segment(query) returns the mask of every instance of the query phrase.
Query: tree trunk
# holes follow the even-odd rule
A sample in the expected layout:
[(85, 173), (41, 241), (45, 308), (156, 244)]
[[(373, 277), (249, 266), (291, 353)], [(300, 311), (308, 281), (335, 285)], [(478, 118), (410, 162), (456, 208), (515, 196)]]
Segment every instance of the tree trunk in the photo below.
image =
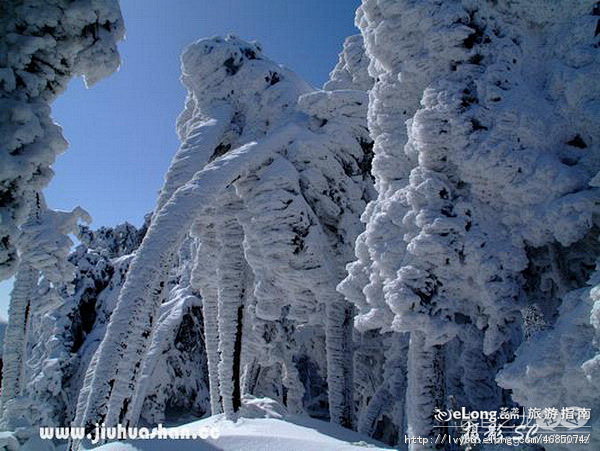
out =
[[(243, 237), (243, 230), (235, 218), (230, 215), (219, 228), (218, 235), (220, 246), (220, 253), (217, 272), (218, 286), (218, 320), (220, 360), (218, 368), (220, 393), (224, 412), (229, 420), (234, 418), (241, 405), (241, 389), (240, 385), (242, 320), (243, 316), (243, 300), (245, 296), (245, 263), (242, 245)], [(235, 205), (229, 204), (225, 208), (231, 212), (235, 211)]]
[(26, 335), (32, 301), (39, 277), (39, 272), (28, 265), (23, 265), (17, 273), (11, 297), (8, 315), (9, 315), (4, 342), (3, 357), (2, 392), (1, 397), (3, 413), (2, 421), (5, 427), (9, 417), (10, 401), (21, 395), (23, 391), (23, 369), (26, 356), (27, 337)]
[(330, 421), (352, 430), (354, 424), (353, 389), (353, 343), (352, 339), (353, 315), (353, 307), (341, 297), (336, 297), (327, 304), (326, 333), (327, 363), (327, 375), (330, 417)]
[[(408, 360), (408, 382), (406, 404), (407, 428), (406, 434), (411, 437), (428, 437), (431, 443), (436, 427), (433, 417), (435, 408), (444, 408), (444, 396), (443, 363), (442, 350), (440, 346), (426, 347), (424, 331), (413, 331), (410, 338)], [(409, 450), (430, 449), (430, 445), (410, 444)]]

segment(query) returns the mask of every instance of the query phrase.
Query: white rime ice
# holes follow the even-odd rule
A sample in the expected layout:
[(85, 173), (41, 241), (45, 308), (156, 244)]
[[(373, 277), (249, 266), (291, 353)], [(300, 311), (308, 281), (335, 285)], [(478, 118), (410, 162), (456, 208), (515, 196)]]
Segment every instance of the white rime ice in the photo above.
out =
[[(520, 342), (522, 318), (539, 303), (549, 323), (562, 316), (550, 329), (558, 332), (590, 317), (564, 316), (581, 294), (566, 295), (566, 290), (583, 287), (591, 264), (582, 257), (582, 248), (596, 239), (593, 217), (600, 197), (589, 183), (598, 170), (598, 124), (599, 78), (597, 17), (593, 15), (594, 2), (555, 2), (397, 1), (365, 0), (356, 16), (364, 37), (370, 72), (377, 80), (370, 93), (369, 128), (375, 140), (373, 169), (378, 197), (365, 211), (366, 230), (356, 242), (357, 261), (348, 266), (349, 275), (338, 287), (359, 309), (355, 322), (360, 330), (376, 329), (410, 334), (407, 362), (406, 425), (408, 435), (430, 436), (434, 431), (433, 407), (497, 408), (509, 401), (494, 379), (501, 365), (508, 360)], [(588, 326), (586, 351), (564, 366), (583, 375), (580, 367), (593, 347)], [(526, 381), (506, 375), (502, 379), (503, 388), (520, 388)], [(589, 382), (582, 395), (593, 409), (599, 402)], [(548, 256), (549, 268), (539, 267), (534, 255)], [(578, 267), (557, 269), (567, 260)], [(516, 393), (513, 401), (524, 402), (528, 397)], [(558, 376), (566, 374), (553, 366)]]
[(32, 210), (29, 219), (23, 224), (19, 245), (21, 257), (10, 302), (8, 324), (4, 341), (1, 406), (2, 410), (2, 421), (5, 427), (10, 426), (12, 417), (21, 409), (21, 398), (25, 392), (26, 366), (25, 362), (29, 340), (35, 340), (35, 336), (30, 330), (36, 312), (45, 307), (40, 301), (40, 277), (48, 285), (46, 289), (53, 292), (61, 286), (70, 282), (74, 276), (75, 268), (67, 259), (72, 242), (68, 235), (77, 231), (77, 222), (81, 219), (90, 223), (91, 217), (79, 207), (71, 212), (63, 212), (48, 210), (42, 197), (38, 193), (36, 205)]
[(279, 383), (286, 388), (282, 394), (292, 410), (302, 411), (303, 388), (295, 361), (304, 343), (294, 344), (293, 338), (304, 327), (316, 327), (324, 338), (327, 358), (324, 370), (328, 381), (330, 420), (348, 426), (352, 425), (352, 309), (335, 289), (351, 256), (352, 244), (360, 229), (358, 217), (370, 195), (369, 159), (370, 149), (365, 119), (368, 96), (361, 90), (314, 91), (293, 73), (262, 56), (260, 46), (230, 37), (201, 40), (188, 47), (182, 57), (183, 81), (189, 92), (186, 108), (178, 120), (178, 131), (183, 143), (170, 168), (148, 233), (134, 258), (111, 320), (79, 399), (76, 422), (89, 427), (97, 421), (137, 423), (142, 369), (148, 366), (151, 338), (157, 335), (157, 321), (169, 262), (190, 236), (198, 244), (190, 283), (202, 296), (212, 410), (233, 418), (239, 409), (243, 387), (253, 386), (249, 378), (257, 371), (267, 374), (270, 368), (281, 368)]
[(119, 64), (116, 44), (124, 35), (123, 23), (117, 0), (5, 0), (0, 6), (0, 255), (0, 280), (7, 278), (16, 270), (18, 259), (16, 244), (20, 226), (27, 218), (36, 194), (47, 185), (53, 174), (51, 167), (57, 155), (64, 151), (67, 145), (60, 128), (50, 117), (50, 104), (65, 88), (72, 76), (83, 75), (88, 86), (116, 70)]
[(347, 89), (369, 91), (373, 86), (374, 81), (368, 70), (369, 63), (369, 59), (365, 53), (364, 44), (362, 35), (355, 35), (347, 38), (344, 43), (342, 52), (340, 54), (338, 63), (330, 74), (330, 80), (324, 84), (324, 90), (334, 90)]
[(3, 353), (2, 422), (6, 429), (20, 424), (85, 426), (168, 422), (190, 414), (236, 420), (261, 410), (259, 404), (278, 406), (277, 414), (307, 415), (330, 421), (401, 448), (420, 449), (422, 444), (405, 445), (404, 436), (434, 437), (438, 429), (433, 409), (497, 410), (501, 408), (591, 407), (592, 446), (600, 447), (600, 242), (599, 238), (600, 138), (600, 6), (594, 1), (363, 0), (355, 18), (361, 34), (348, 38), (323, 90), (314, 89), (289, 70), (264, 57), (260, 45), (233, 37), (204, 39), (191, 44), (182, 54), (182, 81), (189, 93), (176, 127), (182, 144), (173, 158), (154, 211), (140, 230), (128, 224), (97, 230), (79, 227), (80, 244), (69, 256), (69, 234), (85, 212), (59, 213), (47, 209), (39, 192), (64, 141), (49, 116), (48, 104), (72, 74), (85, 73), (91, 82), (118, 65), (114, 44), (123, 31), (116, 2), (83, 1), (69, 2), (4, 2), (1, 39), (0, 78), (4, 146), (0, 150), (0, 277), (17, 271)]
[[(31, 338), (37, 331), (32, 330), (38, 312), (45, 309), (40, 290), (54, 298), (60, 286), (66, 289), (76, 269), (66, 260), (72, 243), (67, 235), (72, 232), (78, 219), (89, 219), (83, 210), (77, 209), (71, 213), (53, 212), (45, 206), (41, 192), (53, 175), (51, 167), (56, 157), (66, 149), (67, 145), (60, 128), (50, 117), (50, 103), (64, 90), (72, 76), (83, 75), (88, 86), (113, 72), (120, 64), (115, 43), (123, 37), (124, 29), (117, 0), (49, 1), (28, 0), (22, 1), (7, 0), (0, 7), (0, 281), (18, 270), (11, 299), (5, 345), (2, 402), (2, 421), (5, 428), (27, 408), (26, 363)], [(56, 383), (51, 377), (46, 383)]]
[[(74, 419), (79, 391), (85, 387), (86, 371), (96, 365), (92, 358), (104, 334), (134, 252), (145, 234), (146, 226), (138, 229), (127, 223), (111, 228), (104, 227), (93, 231), (83, 225), (77, 230), (73, 227), (76, 214), (48, 212), (56, 220), (53, 227), (47, 219), (44, 228), (30, 220), (23, 225), (22, 241), (28, 237), (31, 244), (21, 243), (24, 249), (37, 249), (35, 259), (24, 253), (20, 264), (31, 261), (46, 261), (52, 270), (64, 267), (64, 274), (60, 280), (51, 273), (39, 271), (39, 264), (31, 271), (18, 270), (12, 304), (16, 305), (24, 298), (26, 320), (17, 321), (11, 310), (11, 331), (7, 352), (3, 382), (7, 388), (3, 393), (3, 426), (8, 429), (25, 425), (66, 425)], [(187, 413), (203, 416), (208, 410), (208, 385), (203, 339), (201, 302), (189, 283), (190, 266), (183, 263), (168, 283), (169, 293), (163, 304), (141, 383), (144, 395), (140, 400), (141, 417), (145, 421), (156, 423)], [(52, 232), (60, 224), (68, 224), (71, 232), (76, 231), (81, 244), (65, 259), (72, 244), (65, 235)], [(183, 247), (180, 255), (181, 261), (188, 261), (192, 251)], [(54, 243), (60, 244), (60, 250), (52, 251)], [(25, 328), (12, 327), (13, 324), (25, 324)]]

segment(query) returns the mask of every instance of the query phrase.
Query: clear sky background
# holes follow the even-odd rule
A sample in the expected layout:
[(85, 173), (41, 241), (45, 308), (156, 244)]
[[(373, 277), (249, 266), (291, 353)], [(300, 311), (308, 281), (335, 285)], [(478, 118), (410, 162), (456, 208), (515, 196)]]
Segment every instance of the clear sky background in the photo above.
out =
[[(69, 210), (79, 205), (87, 210), (94, 219), (92, 227), (109, 226), (127, 221), (139, 227), (145, 214), (152, 210), (169, 163), (179, 144), (175, 131), (175, 119), (183, 108), (185, 91), (179, 81), (179, 55), (186, 45), (200, 38), (231, 33), (243, 39), (260, 41), (266, 56), (296, 72), (315, 87), (322, 87), (335, 63), (345, 37), (359, 32), (354, 26), (354, 13), (361, 0), (120, 0), (127, 32), (125, 40), (119, 46), (122, 61), (120, 71), (87, 90), (80, 79), (73, 80), (66, 91), (53, 105), (53, 117), (63, 128), (70, 147), (58, 160), (54, 167), (55, 176), (45, 193), (49, 206), (55, 209)], [(0, 316), (6, 317), (11, 281), (0, 282)]]

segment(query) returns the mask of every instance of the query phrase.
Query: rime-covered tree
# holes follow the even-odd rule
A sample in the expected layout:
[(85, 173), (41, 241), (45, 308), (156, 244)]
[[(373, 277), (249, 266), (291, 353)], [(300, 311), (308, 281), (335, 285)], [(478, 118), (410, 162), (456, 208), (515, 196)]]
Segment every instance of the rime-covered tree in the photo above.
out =
[[(407, 357), (406, 423), (408, 435), (432, 435), (434, 407), (451, 407), (453, 402), (466, 407), (492, 408), (507, 404), (507, 396), (493, 379), (521, 341), (522, 311), (535, 296), (527, 282), (534, 248), (550, 254), (551, 264), (566, 254), (579, 252), (591, 229), (599, 193), (588, 184), (598, 169), (597, 126), (593, 119), (598, 96), (597, 59), (593, 58), (597, 18), (591, 15), (594, 2), (544, 4), (533, 2), (421, 2), (364, 0), (356, 19), (363, 33), (372, 75), (377, 78), (369, 106), (369, 127), (375, 139), (373, 169), (379, 198), (365, 210), (366, 232), (357, 239), (357, 261), (349, 266), (349, 276), (339, 287), (360, 309), (355, 322), (360, 329), (378, 329), (410, 334)], [(582, 261), (576, 271), (589, 271)]]
[[(363, 90), (314, 91), (292, 73), (263, 57), (259, 46), (230, 37), (197, 41), (185, 51), (182, 58), (183, 80), (189, 91), (186, 108), (178, 120), (178, 132), (184, 141), (169, 170), (159, 203), (145, 239), (135, 257), (104, 340), (98, 351), (96, 366), (80, 399), (76, 423), (88, 426), (99, 420), (108, 424), (120, 421), (136, 423), (138, 411), (128, 407), (136, 404), (140, 375), (136, 368), (144, 366), (160, 303), (158, 294), (166, 263), (190, 234), (199, 242), (191, 284), (202, 296), (212, 409), (234, 417), (240, 403), (243, 387), (251, 385), (252, 365), (266, 366), (266, 356), (283, 370), (282, 383), (293, 411), (302, 409), (303, 391), (293, 349), (286, 348), (279, 337), (298, 336), (292, 330), (315, 324), (321, 329), (325, 343), (330, 416), (332, 421), (351, 426), (353, 419), (352, 382), (352, 309), (334, 289), (351, 254), (352, 244), (360, 229), (358, 217), (370, 195), (368, 169), (370, 144), (365, 122), (367, 97)], [(287, 323), (290, 328), (273, 334), (266, 332)], [(252, 344), (244, 347), (243, 333), (249, 334)]]
[[(404, 436), (431, 436), (435, 434), (434, 408), (494, 409), (512, 406), (538, 407), (591, 406), (593, 428), (597, 429), (600, 310), (598, 279), (599, 131), (598, 14), (593, 1), (513, 2), (462, 0), (364, 0), (356, 16), (361, 35), (349, 37), (323, 90), (314, 90), (290, 71), (265, 58), (259, 45), (231, 37), (199, 40), (182, 54), (182, 80), (189, 93), (176, 127), (182, 143), (171, 164), (154, 213), (140, 231), (130, 225), (80, 231), (81, 246), (68, 258), (75, 277), (40, 276), (40, 259), (27, 251), (55, 255), (44, 245), (24, 244), (15, 292), (15, 323), (9, 357), (6, 424), (23, 415), (31, 423), (84, 425), (170, 421), (181, 413), (218, 414), (234, 420), (252, 407), (252, 397), (265, 396), (283, 404), (290, 413), (327, 419), (402, 447)], [(65, 268), (65, 252), (61, 250), (57, 268)]]
[(338, 62), (329, 75), (329, 80), (325, 83), (323, 88), (330, 91), (346, 89), (368, 91), (373, 87), (374, 81), (368, 70), (369, 63), (369, 59), (365, 53), (364, 43), (362, 35), (359, 34), (348, 37), (344, 42), (342, 52), (340, 53)]
[[(22, 399), (26, 399), (26, 387), (28, 347), (33, 335), (35, 313), (48, 307), (41, 302), (40, 289), (44, 289), (54, 294), (63, 285), (68, 292), (72, 290), (70, 283), (74, 277), (75, 268), (67, 259), (72, 242), (68, 235), (75, 232), (79, 220), (91, 221), (89, 215), (79, 207), (71, 212), (54, 211), (47, 208), (42, 196), (38, 193), (36, 205), (30, 213), (30, 218), (23, 224), (19, 245), (21, 257), (9, 306), (9, 315), (3, 351), (3, 377), (1, 402), (2, 408), (2, 422), (4, 427), (10, 427), (15, 416), (19, 416), (21, 412)], [(40, 287), (40, 278), (44, 280), (44, 284)]]
[(0, 280), (7, 278), (16, 270), (18, 259), (16, 244), (20, 226), (27, 218), (36, 194), (47, 185), (52, 176), (51, 166), (57, 155), (64, 151), (67, 145), (60, 128), (50, 117), (50, 104), (66, 87), (69, 80), (75, 75), (83, 75), (88, 86), (115, 71), (120, 63), (115, 43), (122, 38), (124, 33), (123, 22), (117, 0), (6, 0), (0, 6), (0, 236)]
[[(27, 326), (22, 328), (24, 345), (12, 348), (20, 350), (19, 395), (8, 400), (3, 406), (5, 428), (20, 425), (68, 425), (74, 418), (78, 395), (83, 386), (88, 367), (95, 365), (92, 358), (104, 334), (131, 260), (145, 233), (147, 222), (140, 230), (126, 223), (112, 228), (104, 227), (94, 231), (83, 225), (73, 229), (82, 243), (66, 257), (71, 244), (65, 241), (60, 259), (45, 258), (53, 265), (57, 261), (65, 261), (66, 268), (71, 268), (72, 274), (61, 281), (47, 277), (37, 278), (27, 292), (34, 292), (27, 309)], [(142, 418), (150, 423), (174, 420), (181, 414), (192, 413), (202, 417), (209, 410), (206, 360), (203, 344), (201, 303), (189, 284), (190, 263), (183, 263), (169, 282), (170, 291), (162, 307), (156, 334), (153, 338), (143, 378)], [(44, 230), (37, 226), (36, 241), (30, 246), (22, 243), (24, 249), (34, 247), (38, 255), (45, 248), (40, 240), (45, 239), (48, 243), (59, 242), (47, 224)], [(23, 227), (22, 239), (26, 238), (31, 228), (28, 221)], [(179, 259), (184, 262), (192, 262), (183, 248)], [(24, 252), (22, 263), (30, 260)], [(11, 384), (10, 370), (6, 382)], [(14, 365), (9, 360), (9, 370)]]

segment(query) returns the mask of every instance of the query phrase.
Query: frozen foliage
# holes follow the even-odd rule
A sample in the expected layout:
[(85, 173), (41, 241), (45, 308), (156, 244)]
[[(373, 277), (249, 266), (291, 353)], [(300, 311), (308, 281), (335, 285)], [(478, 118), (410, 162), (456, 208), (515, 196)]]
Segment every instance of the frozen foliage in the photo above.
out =
[[(511, 2), (463, 0), (364, 0), (355, 17), (362, 34), (349, 37), (323, 90), (314, 90), (290, 71), (265, 58), (259, 45), (233, 37), (204, 39), (191, 44), (182, 54), (182, 80), (189, 93), (176, 127), (182, 143), (171, 164), (153, 214), (139, 231), (129, 224), (95, 230), (79, 226), (80, 246), (66, 259), (71, 244), (66, 236), (85, 212), (48, 212), (41, 199), (21, 229), (20, 256), (4, 355), (7, 374), (2, 395), (4, 425), (31, 424), (149, 424), (211, 414), (202, 424), (224, 426), (224, 437), (212, 444), (227, 449), (265, 447), (263, 428), (283, 436), (268, 443), (277, 448), (344, 446), (296, 427), (324, 428), (304, 415), (325, 419), (402, 448), (404, 436), (434, 436), (433, 408), (490, 410), (502, 407), (591, 407), (593, 446), (599, 442), (600, 291), (598, 222), (600, 77), (598, 8), (593, 1)], [(118, 19), (102, 33), (101, 56), (113, 55)], [(20, 199), (35, 200), (37, 185), (28, 193), (15, 186)], [(14, 203), (11, 211), (28, 212)]]
[(84, 75), (87, 84), (91, 85), (117, 68), (119, 63), (115, 43), (123, 37), (124, 29), (117, 0), (5, 0), (0, 6), (0, 229), (0, 280), (8, 277), (16, 270), (18, 259), (16, 247), (20, 226), (27, 218), (37, 193), (46, 185), (52, 176), (51, 166), (57, 155), (64, 151), (67, 145), (60, 128), (50, 117), (50, 102), (65, 89), (68, 82), (73, 76)]
[[(8, 1), (0, 5), (0, 117), (2, 141), (0, 147), (0, 278), (7, 278), (18, 268), (11, 300), (5, 345), (2, 400), (2, 419), (5, 426), (21, 415), (23, 408), (27, 409), (25, 361), (32, 336), (41, 330), (30, 330), (42, 316), (36, 314), (49, 308), (40, 299), (54, 299), (61, 288), (70, 294), (75, 267), (66, 259), (72, 243), (67, 234), (74, 232), (77, 219), (90, 220), (81, 208), (70, 213), (56, 212), (46, 209), (40, 192), (52, 176), (51, 163), (67, 146), (60, 129), (50, 118), (50, 103), (66, 86), (72, 75), (83, 75), (89, 85), (115, 70), (119, 62), (115, 45), (124, 33), (118, 3), (110, 0), (74, 1)], [(61, 388), (52, 377), (42, 383), (54, 384), (54, 393)]]
[(159, 319), (157, 328), (146, 363), (145, 375), (140, 384), (146, 383), (145, 396), (138, 397), (138, 402), (142, 401), (140, 414), (142, 419), (151, 424), (177, 419), (181, 415), (193, 415), (201, 417), (210, 412), (208, 385), (208, 374), (204, 343), (201, 303), (197, 296), (189, 293), (189, 288), (178, 288), (172, 299), (165, 303), (161, 308), (164, 312)]
[(92, 221), (89, 215), (79, 207), (71, 212), (52, 211), (47, 208), (42, 197), (38, 193), (36, 204), (27, 221), (23, 224), (19, 245), (21, 260), (11, 296), (8, 324), (4, 341), (2, 385), (2, 420), (4, 424), (10, 424), (14, 409), (18, 410), (19, 401), (25, 392), (26, 364), (27, 350), (36, 310), (46, 308), (39, 301), (40, 278), (42, 278), (45, 289), (54, 292), (63, 285), (66, 291), (72, 292), (71, 282), (74, 276), (75, 268), (67, 259), (72, 242), (68, 235), (76, 231), (78, 220)]
[(374, 81), (368, 70), (369, 63), (369, 59), (365, 53), (364, 44), (362, 35), (355, 35), (347, 38), (344, 43), (343, 50), (339, 56), (339, 60), (336, 66), (330, 74), (330, 80), (324, 85), (324, 89), (328, 90), (351, 89), (367, 91), (372, 88)]
[[(20, 352), (21, 370), (19, 374), (19, 394), (3, 403), (4, 425), (8, 427), (31, 425), (68, 425), (74, 418), (78, 394), (82, 387), (88, 366), (93, 365), (92, 358), (104, 334), (132, 257), (145, 232), (145, 226), (139, 230), (127, 223), (111, 228), (104, 227), (95, 231), (83, 226), (73, 227), (82, 243), (69, 256), (63, 255), (60, 260), (75, 271), (67, 280), (50, 282), (46, 275), (37, 283), (37, 277), (28, 290), (36, 296), (27, 309), (27, 324), (23, 331), (24, 344), (20, 347), (10, 346)], [(202, 339), (200, 301), (189, 291), (189, 278), (181, 277), (171, 282), (172, 294), (164, 305), (159, 325), (161, 332), (154, 338), (152, 349), (162, 360), (147, 372), (143, 419), (149, 422), (163, 421), (176, 418), (183, 412), (203, 415), (208, 409), (205, 361)], [(10, 359), (3, 382), (12, 386), (11, 368), (16, 365)], [(12, 302), (18, 300), (21, 284), (16, 284)], [(53, 241), (52, 235), (46, 230), (38, 235)], [(26, 222), (22, 238), (32, 228)], [(18, 271), (17, 280), (23, 279), (22, 269)], [(62, 250), (67, 252), (71, 246), (70, 242)], [(2, 392), (8, 398), (11, 390)], [(41, 254), (42, 247), (37, 246), (37, 253)]]
[[(594, 328), (590, 324), (590, 312), (594, 302), (597, 298), (597, 289), (592, 290), (584, 288), (571, 292), (565, 296), (558, 312), (558, 318), (554, 326), (546, 331), (539, 332), (522, 344), (518, 350), (516, 359), (505, 369), (500, 372), (497, 379), (500, 385), (511, 389), (513, 399), (523, 406), (533, 407), (544, 406), (577, 406), (592, 408), (593, 420), (590, 424), (592, 435), (591, 447), (598, 447), (600, 439), (594, 429), (599, 426), (597, 415), (594, 411), (600, 406), (600, 384), (598, 380), (598, 348), (592, 344), (596, 341)], [(556, 449), (562, 448), (557, 445)]]
[[(43, 273), (40, 281), (38, 272), (28, 286), (15, 283), (9, 311), (11, 325), (22, 334), (23, 344), (19, 347), (7, 345), (20, 350), (20, 365), (26, 362), (26, 371), (21, 369), (18, 391), (20, 399), (14, 401), (18, 407), (14, 412), (4, 411), (5, 416), (9, 414), (15, 418), (24, 417), (27, 422), (35, 423), (41, 420), (56, 424), (69, 417), (71, 390), (69, 386), (69, 378), (78, 364), (79, 357), (77, 353), (87, 335), (91, 331), (95, 316), (94, 306), (97, 294), (107, 286), (115, 270), (105, 259), (81, 246), (67, 258), (72, 243), (66, 235), (58, 235), (55, 240), (47, 220), (45, 229), (38, 225), (34, 230), (36, 222), (32, 220), (23, 226), (22, 240), (27, 238), (31, 245), (22, 244), (21, 248), (31, 247), (40, 257), (37, 261), (47, 261), (58, 268), (62, 265), (71, 270), (61, 280), (51, 279)], [(17, 322), (16, 309), (22, 297), (25, 301), (26, 317)], [(16, 274), (19, 281), (32, 272), (27, 265)], [(50, 245), (62, 242), (59, 255), (55, 251), (53, 261)], [(78, 229), (72, 220), (68, 231), (75, 233)], [(29, 259), (25, 252), (20, 265), (26, 265)], [(5, 374), (2, 382), (7, 383), (10, 379)], [(38, 232), (29, 237), (30, 229)], [(52, 215), (61, 215), (57, 212), (48, 212)], [(8, 392), (3, 391), (3, 395), (8, 397)], [(40, 246), (47, 241), (46, 247)]]
[(144, 224), (139, 230), (129, 223), (120, 224), (114, 227), (104, 227), (94, 230), (82, 225), (78, 233), (78, 237), (83, 244), (88, 248), (94, 249), (102, 252), (106, 257), (111, 258), (130, 254), (138, 248), (147, 230), (151, 215), (147, 215)]
[(195, 415), (200, 417), (210, 412), (208, 385), (208, 374), (203, 323), (202, 303), (196, 290), (191, 287), (190, 281), (192, 258), (196, 248), (192, 241), (186, 241), (178, 255), (179, 267), (167, 283), (171, 290), (161, 306), (156, 328), (153, 336), (137, 390), (138, 395), (133, 408), (143, 421), (152, 424), (160, 422), (177, 420), (181, 416)]
[[(427, 1), (422, 2), (365, 0), (357, 15), (370, 61), (370, 74), (378, 79), (370, 93), (369, 128), (375, 140), (373, 167), (378, 197), (365, 211), (366, 232), (356, 240), (357, 261), (348, 266), (349, 274), (339, 288), (359, 309), (355, 322), (360, 330), (376, 329), (410, 334), (407, 367), (406, 421), (408, 434), (425, 436), (433, 433), (432, 411), (435, 406), (497, 407), (508, 402), (493, 378), (521, 341), (522, 311), (529, 312), (539, 301), (550, 325), (582, 295), (565, 296), (567, 290), (583, 286), (591, 263), (580, 257), (589, 239), (599, 194), (589, 183), (599, 169), (598, 136), (599, 79), (597, 18), (591, 14), (595, 2), (523, 2)], [(563, 369), (579, 365), (590, 356), (591, 334), (588, 330), (581, 355), (565, 361)], [(578, 319), (564, 316), (551, 327), (558, 335), (563, 326), (572, 331)], [(574, 260), (572, 274), (556, 274), (557, 263)], [(592, 408), (598, 405), (590, 383), (585, 390)], [(510, 389), (526, 383), (507, 378), (503, 386)], [(550, 261), (540, 269), (532, 255), (540, 255)], [(526, 395), (516, 395), (514, 401), (525, 402)], [(557, 366), (557, 377), (566, 377)], [(586, 321), (584, 306), (580, 321)]]
[[(370, 142), (365, 123), (367, 97), (361, 90), (314, 91), (291, 72), (262, 56), (260, 46), (231, 37), (201, 40), (188, 47), (182, 57), (183, 81), (189, 91), (186, 107), (177, 123), (183, 143), (170, 168), (149, 230), (133, 261), (107, 331), (79, 399), (76, 423), (91, 426), (97, 421), (137, 423), (144, 370), (152, 356), (152, 337), (161, 331), (157, 325), (169, 270), (169, 263), (189, 236), (198, 244), (190, 283), (202, 296), (204, 328), (212, 410), (234, 418), (240, 407), (242, 389), (277, 396), (293, 411), (304, 412), (305, 388), (297, 363), (302, 352), (314, 347), (323, 350), (325, 361), (312, 362), (328, 380), (330, 420), (350, 426), (353, 420), (352, 383), (352, 310), (335, 289), (351, 256), (352, 244), (360, 229), (358, 218), (370, 196)], [(312, 327), (312, 336), (301, 331)]]

